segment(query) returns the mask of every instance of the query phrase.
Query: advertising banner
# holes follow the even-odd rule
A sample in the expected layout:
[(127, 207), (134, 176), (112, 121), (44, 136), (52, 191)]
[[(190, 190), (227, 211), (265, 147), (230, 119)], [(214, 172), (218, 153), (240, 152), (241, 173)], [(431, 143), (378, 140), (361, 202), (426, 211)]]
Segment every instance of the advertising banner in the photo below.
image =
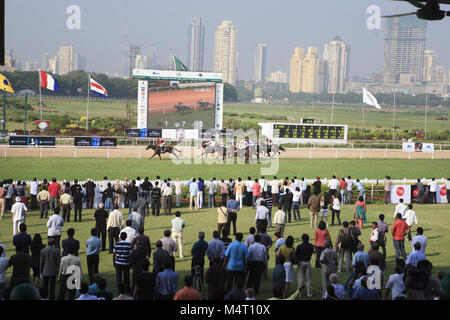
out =
[(399, 203), (399, 199), (402, 198), (405, 204), (411, 203), (411, 185), (392, 185), (391, 190), (391, 195), (390, 193), (391, 199), (391, 203)]
[(142, 128), (147, 128), (147, 118), (148, 96), (148, 81), (138, 81), (138, 105), (137, 124), (137, 128), (141, 129)]
[(39, 147), (46, 146), (55, 146), (56, 144), (56, 138), (54, 137), (46, 137), (26, 136), (10, 136), (9, 139), (9, 145), (12, 146), (30, 146), (34, 147), (39, 146)]

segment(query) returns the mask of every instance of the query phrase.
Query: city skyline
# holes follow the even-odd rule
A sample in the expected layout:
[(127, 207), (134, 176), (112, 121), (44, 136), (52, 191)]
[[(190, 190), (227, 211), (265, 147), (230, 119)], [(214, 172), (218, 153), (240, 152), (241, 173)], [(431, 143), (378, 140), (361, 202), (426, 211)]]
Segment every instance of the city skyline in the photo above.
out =
[[(239, 28), (238, 49), (239, 47), (238, 72), (238, 79), (254, 80), (254, 47), (257, 42), (265, 42), (270, 49), (270, 56), (267, 61), (267, 74), (279, 70), (288, 73), (290, 56), (296, 46), (315, 46), (321, 49), (323, 44), (331, 40), (338, 34), (352, 47), (352, 65), (349, 77), (356, 76), (368, 77), (372, 74), (383, 74), (384, 32), (385, 25), (383, 19), (379, 30), (369, 30), (366, 25), (368, 6), (375, 4), (380, 6), (382, 14), (392, 13), (396, 10), (410, 9), (410, 4), (363, 0), (346, 4), (338, 4), (330, 0), (324, 0), (319, 2), (300, 4), (287, 1), (282, 5), (261, 0), (259, 10), (254, 13), (252, 4), (232, 1), (218, 11), (206, 1), (199, 1), (194, 4), (187, 4), (180, 1), (170, 4), (155, 3), (152, 7), (163, 13), (150, 19), (144, 19), (146, 10), (150, 5), (129, 3), (129, 43), (139, 44), (143, 48), (155, 48), (155, 60), (166, 63), (169, 51), (184, 60), (186, 56), (186, 26), (197, 16), (202, 18), (202, 22), (206, 28), (205, 37), (205, 70), (213, 71), (214, 29), (224, 20), (232, 20)], [(124, 22), (124, 2), (111, 3), (103, 0), (92, 3), (85, 0), (80, 0), (78, 4), (82, 11), (81, 30), (68, 30), (66, 26), (67, 15), (64, 11), (71, 2), (65, 0), (55, 3), (48, 0), (42, 0), (39, 4), (17, 0), (6, 4), (6, 50), (13, 50), (15, 58), (23, 64), (27, 61), (41, 61), (43, 52), (56, 52), (59, 47), (72, 42), (88, 60), (88, 71), (111, 74), (122, 74), (121, 66), (123, 54)], [(443, 39), (450, 24), (448, 20), (429, 23), (425, 48), (434, 50), (440, 58), (440, 64), (446, 68), (450, 67), (450, 48)], [(23, 17), (36, 24), (36, 28), (24, 28), (17, 17)], [(40, 25), (38, 16), (47, 16), (50, 12), (55, 18)], [(174, 5), (179, 7), (178, 11), (168, 10)], [(52, 37), (48, 36), (47, 30), (52, 30)], [(101, 28), (97, 28), (96, 22), (101, 23)], [(323, 11), (324, 7), (331, 9)]]

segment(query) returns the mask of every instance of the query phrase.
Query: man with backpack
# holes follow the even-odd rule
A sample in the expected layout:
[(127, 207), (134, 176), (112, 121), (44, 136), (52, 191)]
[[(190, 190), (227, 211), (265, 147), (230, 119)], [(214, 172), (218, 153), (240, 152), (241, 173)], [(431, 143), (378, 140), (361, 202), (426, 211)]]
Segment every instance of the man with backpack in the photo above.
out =
[(353, 235), (350, 229), (348, 228), (349, 224), (347, 221), (344, 221), (342, 226), (339, 231), (335, 246), (336, 250), (339, 254), (339, 263), (338, 272), (342, 272), (342, 268), (344, 263), (344, 258), (346, 263), (344, 272), (351, 272), (352, 254), (354, 243)]

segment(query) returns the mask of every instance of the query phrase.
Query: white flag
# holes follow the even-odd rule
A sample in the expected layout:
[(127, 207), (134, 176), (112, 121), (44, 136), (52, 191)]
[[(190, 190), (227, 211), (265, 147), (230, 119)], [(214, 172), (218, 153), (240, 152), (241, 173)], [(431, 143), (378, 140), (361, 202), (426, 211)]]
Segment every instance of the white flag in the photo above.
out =
[(382, 109), (381, 108), (378, 103), (375, 97), (367, 90), (363, 87), (363, 103), (373, 106), (378, 109)]

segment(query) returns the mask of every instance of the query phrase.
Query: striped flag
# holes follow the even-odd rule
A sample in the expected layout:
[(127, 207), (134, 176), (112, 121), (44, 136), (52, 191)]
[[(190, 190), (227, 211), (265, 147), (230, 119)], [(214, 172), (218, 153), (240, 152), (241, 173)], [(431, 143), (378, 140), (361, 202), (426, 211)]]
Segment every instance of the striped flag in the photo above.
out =
[(49, 74), (41, 70), (40, 71), (40, 79), (41, 87), (47, 88), (49, 90), (57, 92), (60, 92), (60, 88), (56, 80)]
[(90, 88), (91, 92), (103, 97), (108, 98), (108, 94), (106, 89), (92, 78), (89, 75), (90, 81)]

